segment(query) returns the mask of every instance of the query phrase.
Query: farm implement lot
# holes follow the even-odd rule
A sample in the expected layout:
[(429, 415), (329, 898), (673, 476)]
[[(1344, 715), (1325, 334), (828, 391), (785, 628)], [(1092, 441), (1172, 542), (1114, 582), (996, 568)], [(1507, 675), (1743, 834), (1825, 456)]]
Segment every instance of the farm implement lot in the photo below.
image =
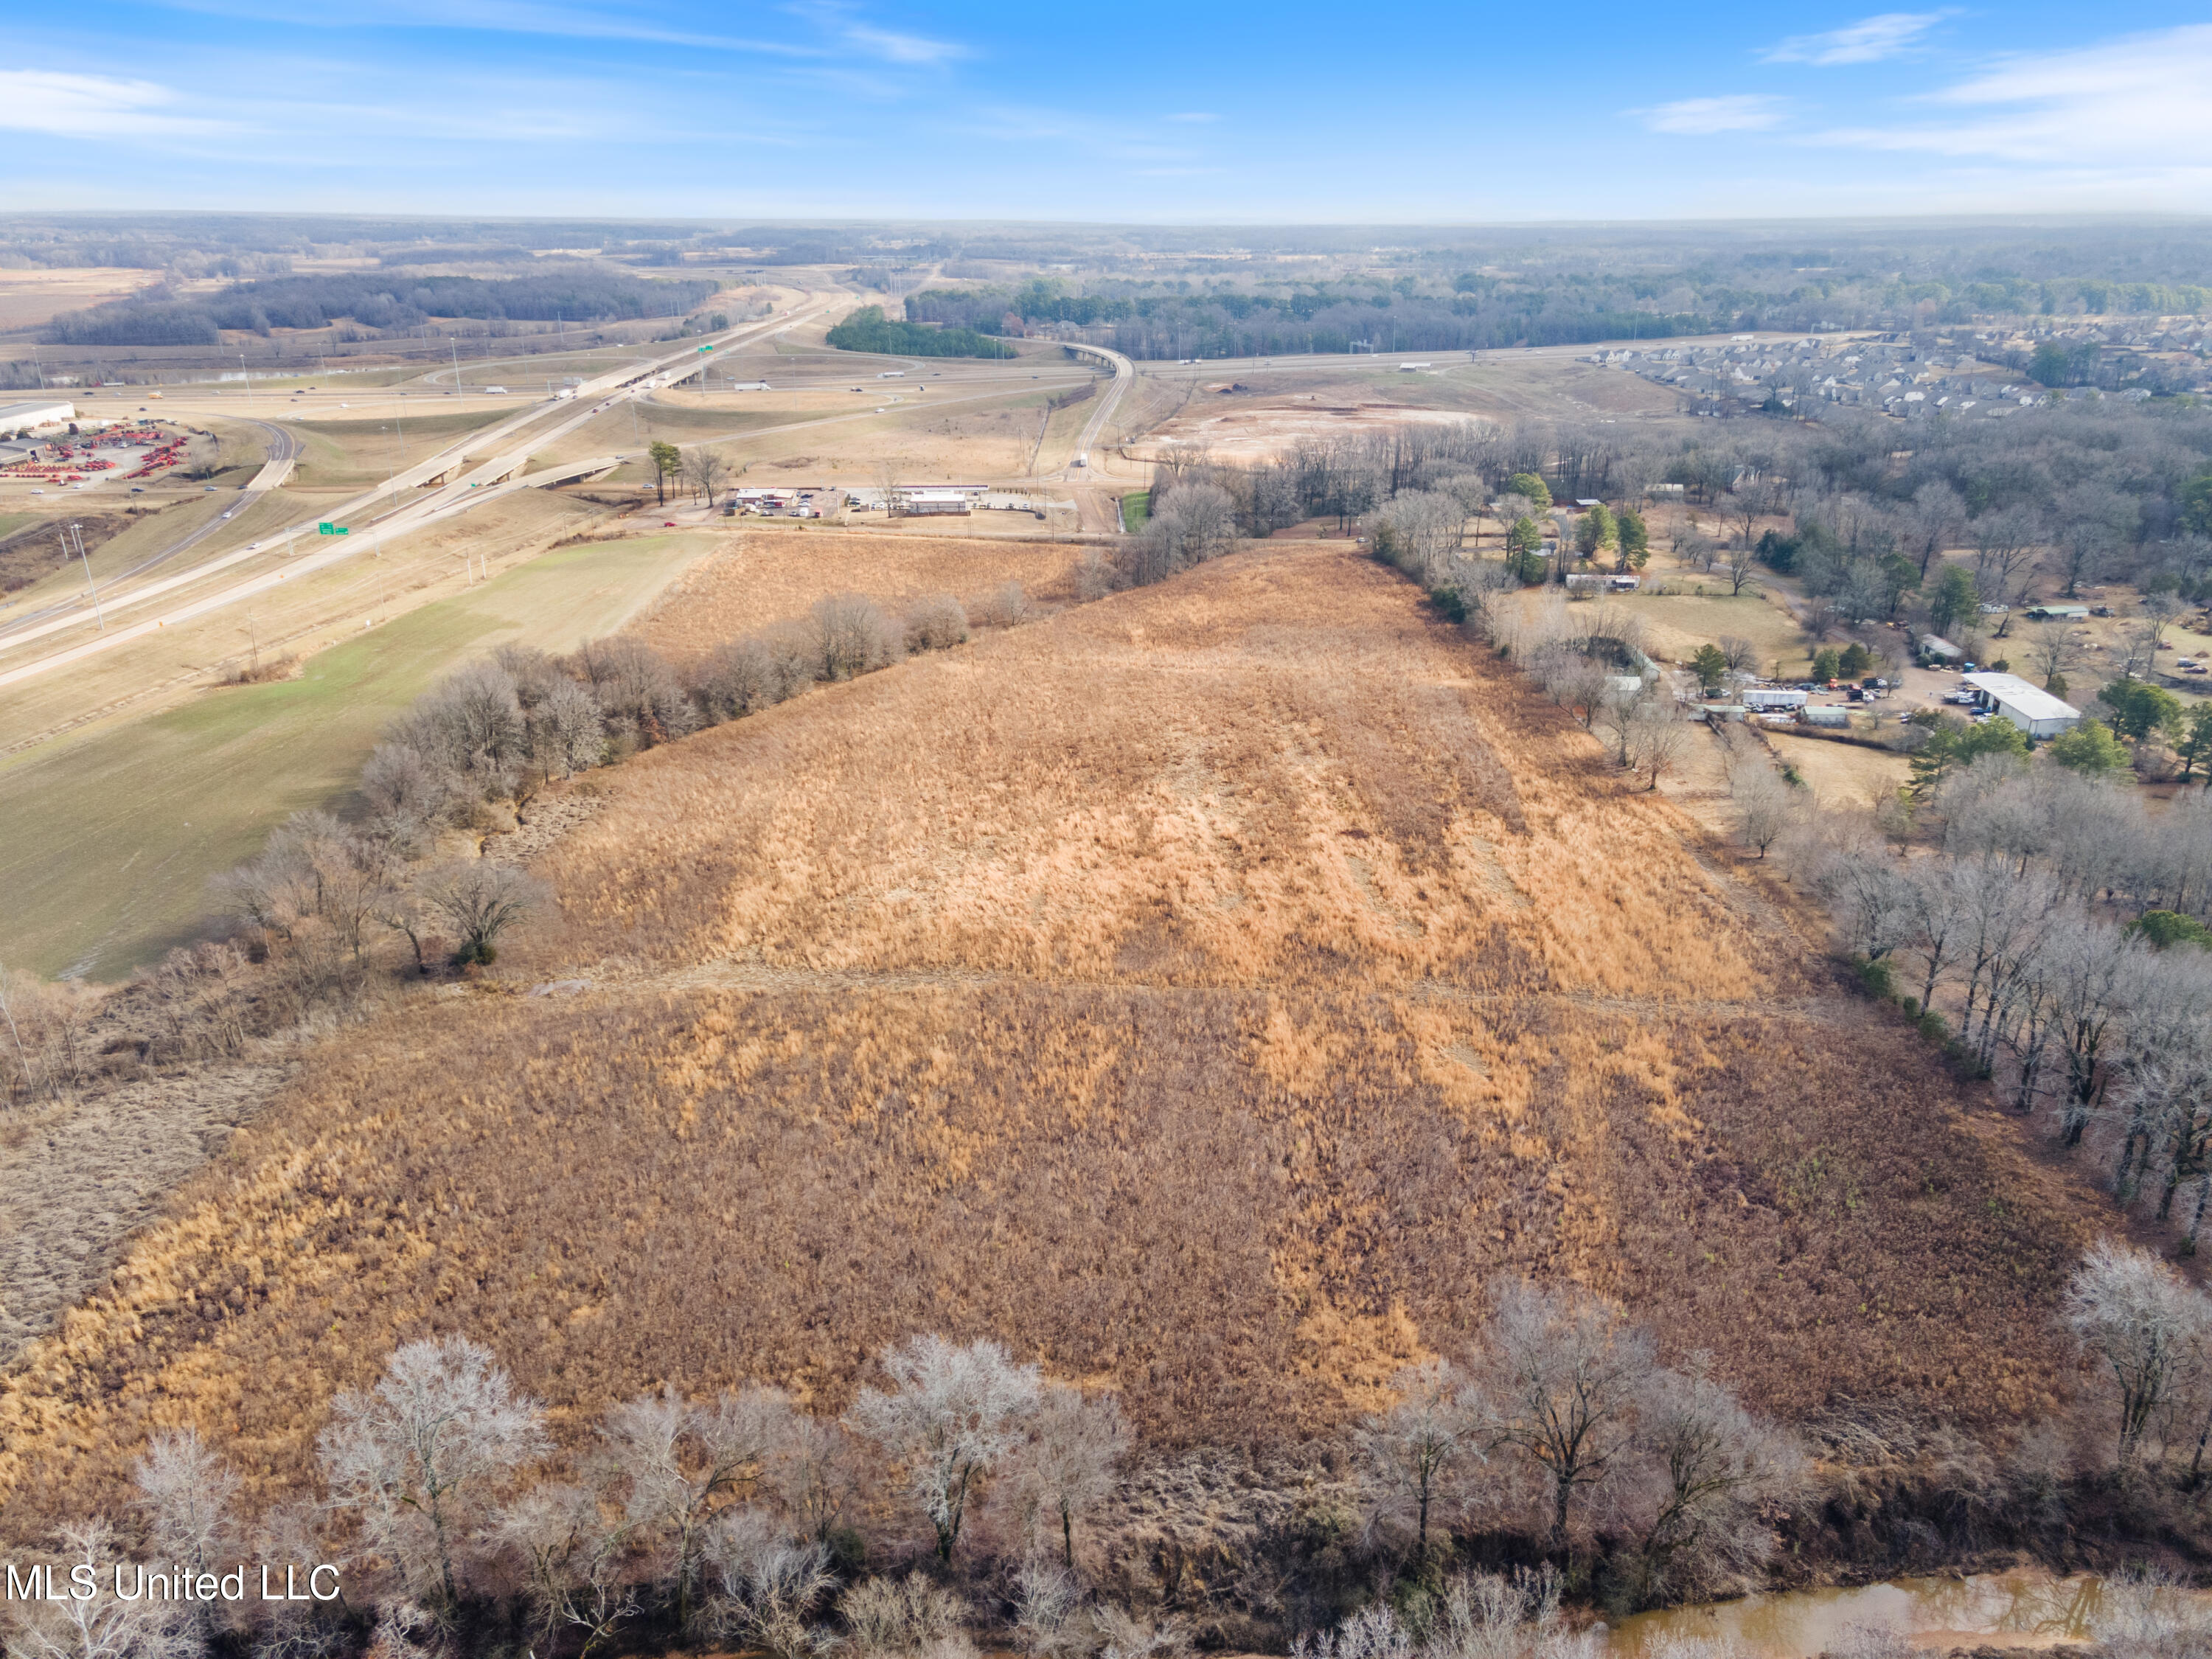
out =
[(755, 1375), (836, 1411), (876, 1346), (919, 1328), (1000, 1336), (1058, 1375), (1114, 1382), (1152, 1444), (1290, 1446), (1375, 1404), (1395, 1366), (1461, 1343), (1503, 1275), (1528, 1271), (1615, 1292), (1677, 1358), (1700, 1348), (1763, 1407), (1798, 1417), (1838, 1395), (1896, 1399), (1988, 1427), (2049, 1412), (2069, 1376), (2049, 1314), (2094, 1214), (1922, 1064), (1914, 1033), (1824, 977), (1789, 902), (1731, 872), (1664, 798), (1629, 793), (1587, 737), (1424, 607), (1410, 585), (1340, 549), (1275, 545), (833, 688), (652, 751), (603, 778), (610, 804), (540, 861), (562, 908), (501, 952), (505, 987), (584, 980), (573, 996), (459, 995), (331, 1038), (295, 1086), (137, 1240), (106, 1288), (23, 1357), (0, 1414), (0, 1534), (59, 1507), (121, 1499), (126, 1466), (156, 1420), (216, 1423), (260, 1498), (298, 1490), (331, 1394), (369, 1381), (395, 1340), (462, 1328), (492, 1344), (580, 1449), (601, 1404), (663, 1380), (697, 1394)]

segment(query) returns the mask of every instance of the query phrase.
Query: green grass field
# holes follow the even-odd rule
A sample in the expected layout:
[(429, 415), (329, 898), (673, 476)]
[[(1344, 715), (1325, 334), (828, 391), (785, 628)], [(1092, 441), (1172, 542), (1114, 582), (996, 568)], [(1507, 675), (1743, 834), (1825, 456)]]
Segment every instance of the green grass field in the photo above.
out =
[(342, 805), (382, 727), (416, 696), (465, 659), (517, 639), (557, 650), (621, 626), (714, 540), (694, 533), (559, 548), (465, 596), (433, 604), (309, 658), (296, 680), (204, 692), (190, 704), (20, 758), (0, 773), (0, 963), (113, 979), (193, 936), (208, 909), (207, 880), (253, 854), (270, 828), (296, 809)]
[(1125, 531), (1134, 534), (1141, 530), (1149, 520), (1151, 502), (1150, 492), (1141, 492), (1124, 495), (1120, 498), (1120, 508)]

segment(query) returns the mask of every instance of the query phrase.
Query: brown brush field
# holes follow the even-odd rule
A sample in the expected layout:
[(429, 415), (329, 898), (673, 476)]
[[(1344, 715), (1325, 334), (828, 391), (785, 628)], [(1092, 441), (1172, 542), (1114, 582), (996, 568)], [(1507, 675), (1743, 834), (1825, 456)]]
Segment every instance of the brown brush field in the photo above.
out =
[(862, 593), (894, 610), (923, 595), (949, 593), (969, 604), (987, 599), (1007, 580), (1018, 580), (1031, 600), (1046, 605), (1065, 604), (1073, 598), (1073, 574), (1081, 548), (1070, 543), (794, 527), (747, 528), (684, 574), (635, 632), (678, 660), (702, 653), (715, 646), (805, 613), (823, 596), (848, 592)]
[(301, 1481), (331, 1393), (369, 1380), (396, 1340), (459, 1330), (492, 1342), (574, 1443), (604, 1401), (664, 1379), (694, 1391), (757, 1375), (840, 1409), (878, 1346), (921, 1328), (1000, 1337), (1059, 1376), (1114, 1382), (1152, 1444), (1291, 1448), (1377, 1401), (1395, 1366), (1464, 1341), (1500, 1276), (1525, 1271), (1619, 1295), (1677, 1358), (1701, 1348), (1760, 1405), (1796, 1418), (1844, 1397), (1891, 1398), (2002, 1436), (2070, 1389), (2050, 1309), (2097, 1212), (1936, 1072), (1914, 1034), (1826, 976), (1811, 921), (1661, 797), (1629, 793), (1588, 738), (1422, 605), (1411, 586), (1334, 544), (1277, 544), (848, 684), (651, 752), (597, 781), (609, 804), (539, 860), (562, 908), (503, 954), (497, 979), (328, 1040), (269, 1113), (183, 1189), (95, 1296), (18, 1361), (0, 1404), (0, 1534), (107, 1497), (149, 1429), (189, 1419), (226, 1446), (264, 1497)]

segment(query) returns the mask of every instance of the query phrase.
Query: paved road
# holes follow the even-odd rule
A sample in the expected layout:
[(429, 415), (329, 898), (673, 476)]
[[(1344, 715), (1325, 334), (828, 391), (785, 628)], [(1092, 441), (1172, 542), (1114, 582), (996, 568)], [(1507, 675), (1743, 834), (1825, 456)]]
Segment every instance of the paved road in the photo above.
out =
[[(355, 556), (383, 537), (454, 516), (492, 496), (490, 487), (503, 481), (529, 488), (520, 471), (531, 453), (582, 425), (617, 402), (640, 396), (683, 378), (740, 343), (806, 321), (836, 301), (835, 295), (810, 295), (788, 313), (726, 332), (710, 353), (700, 353), (696, 343), (649, 365), (629, 365), (581, 385), (572, 401), (542, 402), (409, 468), (383, 486), (329, 514), (330, 522), (348, 522), (353, 534), (273, 568), (240, 576), (217, 591), (182, 600), (160, 614), (128, 623), (112, 623), (93, 638), (0, 671), (0, 687), (23, 680), (222, 608)], [(130, 610), (252, 560), (282, 556), (282, 538), (302, 532), (314, 535), (316, 521), (305, 521), (189, 570), (121, 592), (103, 589), (100, 605), (108, 614)], [(29, 622), (0, 639), (0, 649), (22, 644), (87, 620), (82, 609)], [(463, 468), (434, 494), (363, 521), (376, 502)], [(487, 438), (503, 445), (553, 413), (571, 410), (567, 418), (551, 427), (529, 432), (526, 441), (469, 467), (469, 452), (480, 453)], [(218, 518), (189, 539), (208, 534)], [(164, 551), (167, 558), (187, 543)]]
[(249, 491), (264, 491), (281, 487), (289, 478), (304, 447), (296, 434), (283, 428), (252, 418), (247, 422), (259, 428), (268, 439), (264, 465), (245, 488)]
[(1090, 453), (1127, 390), (1133, 382), (1136, 372), (1133, 361), (1122, 355), (1100, 347), (1085, 347), (1086, 351), (1109, 359), (1114, 366), (1114, 379), (1109, 388), (1099, 397), (1098, 404), (1078, 439), (1073, 465), (1079, 467), (1088, 467)]

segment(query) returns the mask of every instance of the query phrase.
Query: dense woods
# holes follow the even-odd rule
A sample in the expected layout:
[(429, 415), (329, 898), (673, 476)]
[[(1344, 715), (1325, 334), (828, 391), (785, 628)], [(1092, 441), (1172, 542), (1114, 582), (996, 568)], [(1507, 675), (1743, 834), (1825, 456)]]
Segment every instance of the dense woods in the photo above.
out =
[(924, 290), (907, 298), (908, 319), (992, 332), (1024, 332), (1035, 323), (1069, 322), (1083, 326), (1083, 337), (1140, 358), (1255, 356), (1284, 353), (1465, 349), (1700, 333), (1732, 325), (1732, 313), (1646, 313), (1632, 308), (1630, 286), (1580, 281), (1530, 287), (1469, 275), (1455, 292), (1425, 293), (1384, 285), (1316, 284), (1279, 295), (1236, 290), (1194, 293), (1115, 283), (1103, 295), (1071, 295), (1056, 282), (1041, 279), (1021, 289)]
[(696, 279), (650, 280), (609, 271), (581, 271), (489, 280), (472, 276), (358, 275), (284, 276), (240, 283), (209, 297), (177, 298), (161, 290), (55, 318), (43, 337), (53, 343), (76, 345), (149, 345), (213, 343), (221, 330), (317, 329), (342, 319), (370, 329), (403, 329), (439, 318), (587, 322), (681, 315), (713, 296), (720, 284)]
[(860, 307), (827, 332), (828, 343), (842, 349), (895, 355), (1002, 358), (1015, 356), (1012, 349), (965, 327), (937, 328), (887, 319), (881, 307)]

